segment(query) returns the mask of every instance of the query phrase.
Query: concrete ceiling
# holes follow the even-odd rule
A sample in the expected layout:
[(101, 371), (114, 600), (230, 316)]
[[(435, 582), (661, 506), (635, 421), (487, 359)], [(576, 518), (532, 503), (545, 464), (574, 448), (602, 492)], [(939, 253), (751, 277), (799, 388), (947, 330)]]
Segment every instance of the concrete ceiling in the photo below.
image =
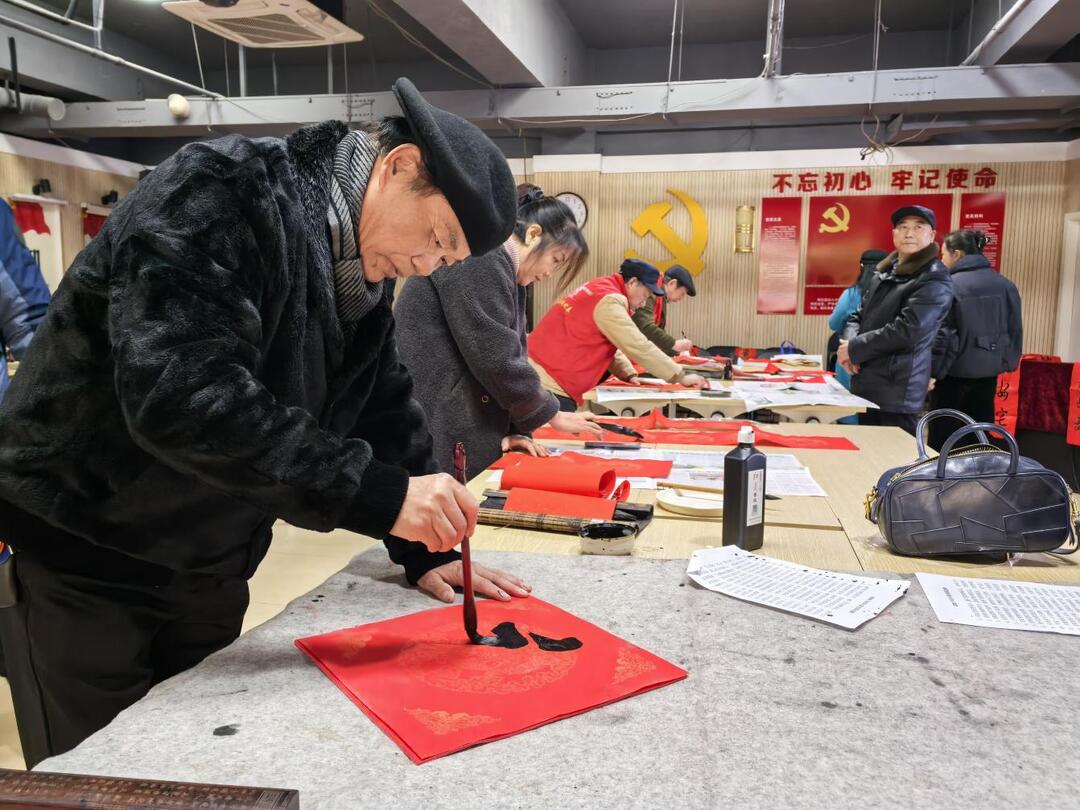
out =
[[(685, 46), (675, 74), (688, 81), (667, 85), (673, 0), (313, 0), (367, 37), (363, 43), (332, 49), (333, 77), (327, 75), (327, 48), (247, 51), (247, 99), (238, 99), (238, 48), (203, 30), (198, 35), (207, 91), (232, 95), (233, 101), (207, 105), (205, 123), (195, 115), (184, 125), (156, 109), (176, 84), (131, 67), (107, 63), (36, 34), (40, 30), (89, 45), (93, 37), (0, 0), (0, 37), (15, 36), (24, 88), (79, 103), (65, 122), (54, 124), (11, 113), (2, 116), (0, 130), (30, 135), (117, 139), (116, 154), (125, 155), (139, 140), (181, 138), (226, 131), (265, 131), (268, 122), (284, 131), (339, 105), (349, 117), (385, 94), (395, 76), (408, 75), (435, 100), (489, 128), (514, 148), (579, 151), (602, 151), (616, 135), (627, 152), (685, 151), (681, 135), (695, 135), (693, 150), (710, 141), (708, 132), (768, 132), (768, 148), (796, 148), (816, 131), (836, 146), (866, 143), (859, 121), (868, 106), (893, 117), (893, 129), (922, 141), (1061, 139), (1076, 137), (1080, 80), (1048, 101), (1041, 77), (1077, 76), (1080, 49), (1066, 45), (1076, 35), (1079, 0), (1031, 0), (978, 64), (1035, 63), (1024, 86), (991, 82), (989, 96), (955, 86), (948, 105), (937, 106), (943, 82), (1015, 0), (881, 0), (880, 79), (865, 85), (871, 92), (837, 106), (834, 101), (871, 74), (876, 0), (786, 0), (781, 75), (794, 81), (754, 80), (762, 70), (768, 0), (681, 0)], [(107, 0), (103, 46), (106, 51), (185, 82), (201, 84), (189, 25), (160, 8), (160, 0)], [(63, 12), (69, 0), (29, 0), (43, 7)], [(78, 18), (89, 22), (91, 0), (78, 0)], [(1067, 72), (1034, 71), (1047, 61), (1060, 63)], [(694, 101), (702, 86), (714, 95)]]
[[(194, 66), (194, 50), (189, 23), (161, 8), (161, 0), (109, 0), (106, 4), (106, 32), (103, 45), (108, 49), (109, 32), (150, 45), (172, 60), (188, 61)], [(408, 41), (399, 30), (373, 12), (366, 0), (347, 0), (345, 7), (345, 18), (348, 24), (365, 36), (365, 41), (349, 47), (350, 58), (368, 61), (373, 55), (377, 61), (409, 62), (430, 59), (428, 53)], [(454, 54), (424, 28), (416, 23), (391, 0), (375, 0), (376, 4), (413, 36), (444, 58), (455, 59)], [(224, 51), (221, 39), (210, 33), (199, 29), (200, 48), (205, 71), (223, 70)], [(274, 54), (279, 65), (319, 63), (325, 62), (325, 51), (321, 48), (302, 48), (298, 49), (278, 49)], [(67, 0), (31, 0), (38, 5), (62, 13), (67, 7)], [(90, 23), (91, 0), (79, 0), (75, 18)], [(236, 46), (230, 43), (229, 47), (234, 54)]]

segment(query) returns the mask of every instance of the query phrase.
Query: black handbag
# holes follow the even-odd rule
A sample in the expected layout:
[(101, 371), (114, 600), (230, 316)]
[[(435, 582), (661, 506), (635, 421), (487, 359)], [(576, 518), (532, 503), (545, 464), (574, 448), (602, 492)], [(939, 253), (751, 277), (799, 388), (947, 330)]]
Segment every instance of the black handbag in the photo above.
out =
[[(1036, 552), (1073, 553), (1077, 547), (1063, 548), (1074, 537), (1076, 517), (1068, 486), (1061, 475), (1020, 454), (1015, 438), (1007, 431), (991, 423), (977, 423), (959, 411), (944, 409), (925, 414), (916, 428), (918, 459), (911, 464), (887, 470), (866, 498), (867, 518), (876, 523), (891, 549), (901, 555), (926, 557)], [(932, 420), (946, 415), (967, 423), (948, 438), (937, 458), (929, 458), (924, 443), (924, 428)], [(1009, 449), (1005, 451), (989, 443), (986, 430), (1003, 435)], [(953, 450), (958, 441), (974, 432), (981, 444)]]

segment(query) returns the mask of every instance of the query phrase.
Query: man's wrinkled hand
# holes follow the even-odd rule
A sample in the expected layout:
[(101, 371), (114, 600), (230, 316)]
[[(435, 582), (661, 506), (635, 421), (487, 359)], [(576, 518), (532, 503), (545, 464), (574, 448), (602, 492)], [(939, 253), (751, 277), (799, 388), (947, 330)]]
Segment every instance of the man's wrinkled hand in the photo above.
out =
[(407, 540), (422, 542), (431, 552), (448, 551), (455, 547), (467, 536), (471, 536), (475, 528), (478, 504), (476, 500), (466, 489), (446, 473), (429, 475), (409, 478), (408, 490), (397, 519), (391, 529), (391, 534)]
[(707, 379), (698, 374), (684, 374), (679, 381), (680, 385), (701, 389), (709, 389), (709, 383)]
[[(486, 567), (473, 562), (472, 567), (474, 593), (502, 601), (508, 601), (513, 597), (528, 597), (532, 588), (520, 579), (500, 570)], [(462, 561), (458, 560), (438, 567), (428, 572), (418, 580), (417, 587), (443, 602), (454, 603), (454, 588), (463, 586), (464, 581)]]
[(850, 356), (848, 345), (848, 341), (841, 341), (837, 353), (837, 362), (846, 370), (851, 374), (858, 374), (860, 369), (859, 365), (852, 362)]
[(549, 425), (554, 429), (566, 433), (571, 433), (576, 435), (584, 434), (588, 437), (599, 439), (603, 434), (603, 430), (595, 424), (595, 416), (591, 414), (564, 412), (559, 412), (550, 420)]

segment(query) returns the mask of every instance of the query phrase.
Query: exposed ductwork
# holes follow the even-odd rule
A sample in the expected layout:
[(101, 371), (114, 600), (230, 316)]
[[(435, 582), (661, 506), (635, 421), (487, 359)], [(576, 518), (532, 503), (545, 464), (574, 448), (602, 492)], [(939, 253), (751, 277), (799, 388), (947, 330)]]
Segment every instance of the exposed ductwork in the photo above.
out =
[(979, 57), (988, 46), (996, 40), (1007, 26), (1030, 4), (1031, 0), (1015, 0), (1013, 5), (991, 28), (983, 39), (960, 64), (965, 66), (978, 64)]
[[(740, 121), (756, 124), (857, 117), (863, 114), (871, 98), (881, 115), (937, 113), (954, 116), (970, 113), (1058, 112), (1080, 102), (1080, 63), (878, 71), (693, 82), (430, 92), (429, 101), (489, 129), (604, 127), (608, 125), (686, 127)], [(227, 99), (190, 98), (190, 115), (179, 121), (169, 110), (166, 100), (68, 104), (65, 118), (45, 129), (39, 121), (7, 117), (0, 125), (5, 131), (33, 136), (51, 133), (79, 137), (178, 137), (211, 131), (280, 134), (309, 123), (335, 118), (359, 126), (400, 111), (390, 92), (372, 94), (280, 96)]]
[(12, 88), (0, 87), (0, 109), (8, 111), (18, 112), (27, 115), (47, 118), (54, 122), (62, 120), (66, 110), (64, 102), (58, 98), (21, 92), (17, 94)]

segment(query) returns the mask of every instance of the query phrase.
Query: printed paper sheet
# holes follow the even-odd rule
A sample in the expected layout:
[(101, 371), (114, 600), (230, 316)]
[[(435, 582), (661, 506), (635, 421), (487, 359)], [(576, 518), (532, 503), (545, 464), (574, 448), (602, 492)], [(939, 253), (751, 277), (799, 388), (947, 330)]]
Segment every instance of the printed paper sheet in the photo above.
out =
[(885, 580), (816, 569), (747, 552), (734, 546), (696, 550), (691, 557), (687, 571), (689, 577), (705, 588), (746, 601), (815, 619), (847, 629), (855, 629), (876, 616), (907, 592), (910, 584), (907, 580)]

